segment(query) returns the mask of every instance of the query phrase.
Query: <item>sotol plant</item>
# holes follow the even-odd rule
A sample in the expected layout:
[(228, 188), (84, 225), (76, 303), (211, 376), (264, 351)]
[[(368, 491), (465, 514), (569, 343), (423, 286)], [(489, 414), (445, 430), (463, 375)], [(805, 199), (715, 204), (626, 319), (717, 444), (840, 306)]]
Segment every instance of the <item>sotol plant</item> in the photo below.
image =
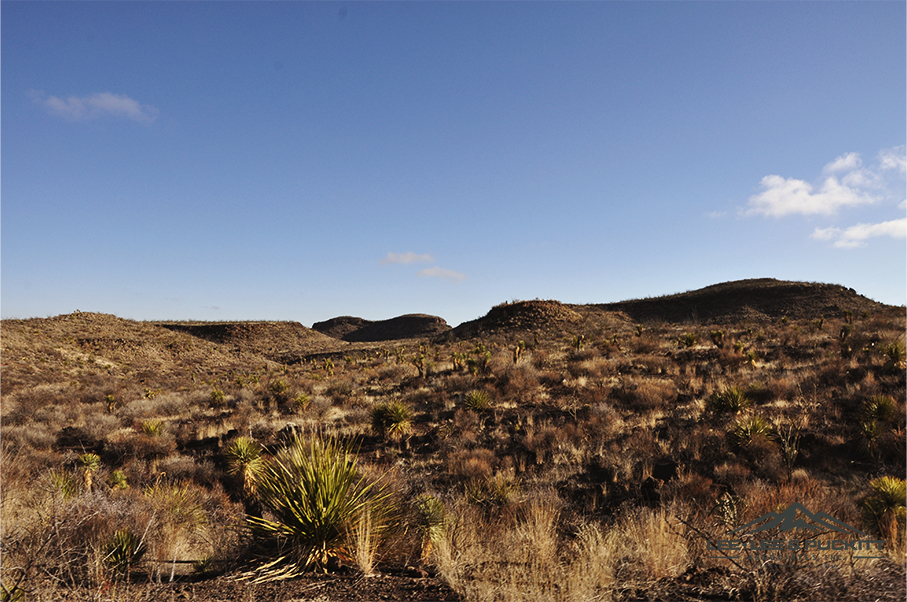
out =
[(389, 402), (380, 404), (374, 407), (371, 413), (373, 430), (380, 436), (396, 441), (400, 440), (408, 434), (412, 427), (412, 412), (406, 404), (398, 399)]
[(257, 496), (272, 518), (248, 517), (248, 525), (263, 545), (258, 567), (245, 575), (257, 582), (276, 580), (294, 577), (311, 568), (324, 569), (332, 559), (350, 560), (351, 536), (358, 520), (367, 514), (372, 522), (372, 529), (383, 530), (393, 512), (388, 489), (362, 477), (357, 467), (357, 457), (350, 447), (334, 439), (315, 436), (308, 440), (297, 438), (265, 465), (257, 490)]
[(870, 486), (872, 493), (863, 503), (863, 516), (867, 526), (876, 531), (893, 542), (904, 525), (907, 514), (907, 486), (905, 480), (887, 476), (871, 481)]
[(230, 474), (238, 475), (242, 482), (244, 496), (252, 497), (255, 493), (256, 484), (264, 468), (264, 460), (262, 456), (262, 446), (250, 437), (241, 436), (236, 439), (227, 450), (225, 454), (228, 460)]

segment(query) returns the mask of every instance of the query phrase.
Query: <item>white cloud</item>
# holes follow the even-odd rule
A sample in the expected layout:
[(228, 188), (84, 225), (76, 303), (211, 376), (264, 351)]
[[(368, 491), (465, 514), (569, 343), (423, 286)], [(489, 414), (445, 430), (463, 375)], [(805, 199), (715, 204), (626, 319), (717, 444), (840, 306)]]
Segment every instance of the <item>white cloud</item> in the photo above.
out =
[(907, 173), (907, 147), (903, 145), (889, 149), (885, 149), (879, 152), (878, 158), (882, 170), (889, 170), (894, 169), (902, 173)]
[(863, 165), (859, 153), (851, 152), (839, 157), (832, 162), (827, 164), (823, 169), (823, 173), (828, 174), (843, 171), (849, 171), (860, 168)]
[(40, 92), (30, 92), (32, 99), (42, 105), (50, 114), (74, 121), (88, 120), (98, 118), (105, 115), (130, 119), (141, 122), (150, 123), (158, 116), (158, 110), (151, 106), (142, 104), (128, 96), (114, 94), (107, 92), (94, 94), (90, 96), (82, 97), (69, 96), (65, 100), (55, 96), (46, 96)]
[(833, 246), (840, 248), (853, 248), (866, 246), (865, 239), (880, 237), (903, 238), (907, 237), (907, 217), (875, 224), (858, 224), (843, 230), (833, 227), (822, 229), (816, 228), (811, 237), (820, 240), (834, 240)]
[(817, 192), (807, 181), (773, 175), (768, 175), (761, 180), (762, 192), (749, 198), (747, 215), (759, 214), (776, 217), (794, 214), (812, 215), (816, 214), (829, 215), (836, 213), (840, 207), (868, 204), (878, 201), (876, 197), (840, 182), (836, 176), (828, 177)]
[(419, 271), (417, 276), (424, 277), (437, 277), (445, 279), (452, 282), (460, 282), (467, 277), (463, 274), (455, 271), (442, 268), (435, 266), (436, 267), (427, 268)]
[(382, 264), (402, 264), (423, 263), (432, 262), (433, 258), (430, 254), (416, 254), (411, 252), (403, 253), (397, 253), (389, 252), (386, 257), (379, 261)]

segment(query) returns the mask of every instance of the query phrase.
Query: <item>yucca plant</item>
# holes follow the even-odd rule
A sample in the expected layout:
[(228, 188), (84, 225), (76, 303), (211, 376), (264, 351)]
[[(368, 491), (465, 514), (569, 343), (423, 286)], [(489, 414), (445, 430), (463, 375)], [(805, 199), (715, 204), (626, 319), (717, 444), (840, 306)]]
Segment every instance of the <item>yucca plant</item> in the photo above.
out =
[(907, 483), (902, 479), (885, 476), (870, 482), (872, 493), (864, 502), (862, 507), (864, 520), (868, 527), (894, 542), (899, 532), (903, 531), (905, 519), (907, 515)]
[(264, 460), (262, 456), (262, 448), (260, 444), (250, 437), (240, 436), (230, 445), (225, 454), (229, 464), (228, 472), (241, 478), (244, 495), (249, 497), (255, 495), (256, 483), (260, 476), (264, 467)]
[(56, 493), (60, 494), (63, 499), (69, 499), (77, 496), (80, 492), (79, 483), (77, 479), (71, 472), (62, 470), (52, 470), (49, 474), (49, 478), (51, 486)]
[(754, 414), (750, 414), (738, 418), (734, 423), (729, 434), (732, 442), (741, 447), (746, 445), (758, 438), (769, 438), (772, 431), (771, 423), (759, 415)]
[(408, 406), (400, 400), (395, 400), (374, 406), (371, 413), (373, 430), (380, 436), (398, 441), (408, 434), (412, 427), (412, 412)]
[(724, 331), (720, 330), (710, 331), (710, 338), (715, 346), (719, 348), (722, 348), (724, 344), (724, 339), (725, 335)]
[(487, 391), (480, 389), (469, 390), (464, 397), (464, 406), (477, 412), (482, 412), (491, 408), (492, 404), (491, 397)]
[(117, 530), (106, 548), (107, 553), (105, 560), (110, 568), (118, 578), (124, 578), (128, 581), (130, 572), (141, 560), (147, 550), (143, 540), (128, 529)]
[(93, 482), (92, 481), (92, 475), (100, 468), (100, 457), (96, 454), (90, 452), (80, 455), (77, 460), (77, 464), (82, 468), (84, 488), (86, 492), (91, 492)]
[(141, 431), (147, 436), (154, 437), (161, 435), (163, 432), (163, 424), (161, 420), (157, 419), (149, 419), (142, 422), (140, 426)]
[(441, 499), (433, 495), (423, 494), (418, 498), (417, 507), (418, 516), (416, 527), (422, 537), (421, 561), (423, 565), (428, 564), (433, 546), (437, 544), (443, 536), (446, 522), (446, 513), (444, 505)]
[(706, 401), (706, 408), (710, 411), (716, 413), (739, 413), (751, 405), (751, 399), (747, 391), (737, 386), (726, 387), (723, 391), (714, 394)]
[(883, 349), (883, 355), (886, 360), (883, 369), (887, 372), (903, 371), (907, 366), (907, 351), (905, 351), (905, 345), (901, 341), (897, 340), (885, 345)]
[(259, 499), (272, 518), (247, 517), (248, 525), (260, 541), (260, 564), (244, 576), (258, 582), (292, 578), (309, 569), (326, 569), (331, 559), (350, 560), (351, 533), (357, 521), (367, 513), (374, 529), (385, 530), (393, 510), (388, 489), (368, 480), (357, 470), (357, 457), (350, 447), (334, 439), (317, 436), (307, 440), (296, 438), (265, 465), (256, 491)]
[(861, 413), (861, 417), (864, 422), (874, 421), (885, 423), (892, 421), (897, 414), (897, 407), (894, 401), (890, 396), (881, 395), (877, 395), (869, 398), (864, 401)]
[(696, 345), (698, 341), (698, 338), (696, 334), (691, 332), (686, 332), (679, 336), (677, 340), (678, 346), (683, 347), (690, 348)]

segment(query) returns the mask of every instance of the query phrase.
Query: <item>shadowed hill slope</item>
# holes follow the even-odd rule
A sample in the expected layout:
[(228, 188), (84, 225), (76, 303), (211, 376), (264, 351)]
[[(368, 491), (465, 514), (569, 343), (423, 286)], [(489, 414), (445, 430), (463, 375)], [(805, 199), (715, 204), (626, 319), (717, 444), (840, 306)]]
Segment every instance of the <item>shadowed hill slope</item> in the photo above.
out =
[(699, 322), (731, 322), (745, 320), (777, 319), (786, 316), (791, 319), (811, 319), (823, 316), (838, 316), (847, 311), (858, 313), (883, 309), (887, 306), (860, 295), (853, 290), (839, 285), (788, 281), (765, 278), (726, 282), (687, 292), (659, 297), (595, 305), (603, 310), (623, 312), (636, 321)]
[(356, 317), (344, 316), (313, 324), (312, 329), (328, 336), (350, 342), (374, 342), (428, 337), (432, 337), (450, 330), (450, 326), (440, 317), (423, 314), (410, 314), (376, 322)]
[(305, 355), (333, 350), (337, 347), (337, 340), (308, 328), (297, 322), (289, 321), (250, 321), (248, 322), (157, 322), (158, 326), (173, 331), (182, 332), (224, 346), (229, 350), (256, 354), (271, 360), (283, 363), (292, 362)]

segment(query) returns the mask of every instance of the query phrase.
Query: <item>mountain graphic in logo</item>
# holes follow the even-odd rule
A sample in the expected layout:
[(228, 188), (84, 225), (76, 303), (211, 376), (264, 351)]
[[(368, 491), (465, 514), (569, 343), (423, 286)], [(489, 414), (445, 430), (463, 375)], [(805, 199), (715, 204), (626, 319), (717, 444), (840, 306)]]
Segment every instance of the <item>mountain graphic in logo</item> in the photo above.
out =
[(781, 513), (772, 511), (730, 532), (736, 534), (748, 531), (753, 534), (775, 528), (780, 528), (784, 533), (793, 530), (819, 532), (825, 530), (830, 530), (848, 534), (856, 534), (860, 536), (867, 536), (867, 534), (823, 512), (812, 513), (799, 503), (795, 502)]

